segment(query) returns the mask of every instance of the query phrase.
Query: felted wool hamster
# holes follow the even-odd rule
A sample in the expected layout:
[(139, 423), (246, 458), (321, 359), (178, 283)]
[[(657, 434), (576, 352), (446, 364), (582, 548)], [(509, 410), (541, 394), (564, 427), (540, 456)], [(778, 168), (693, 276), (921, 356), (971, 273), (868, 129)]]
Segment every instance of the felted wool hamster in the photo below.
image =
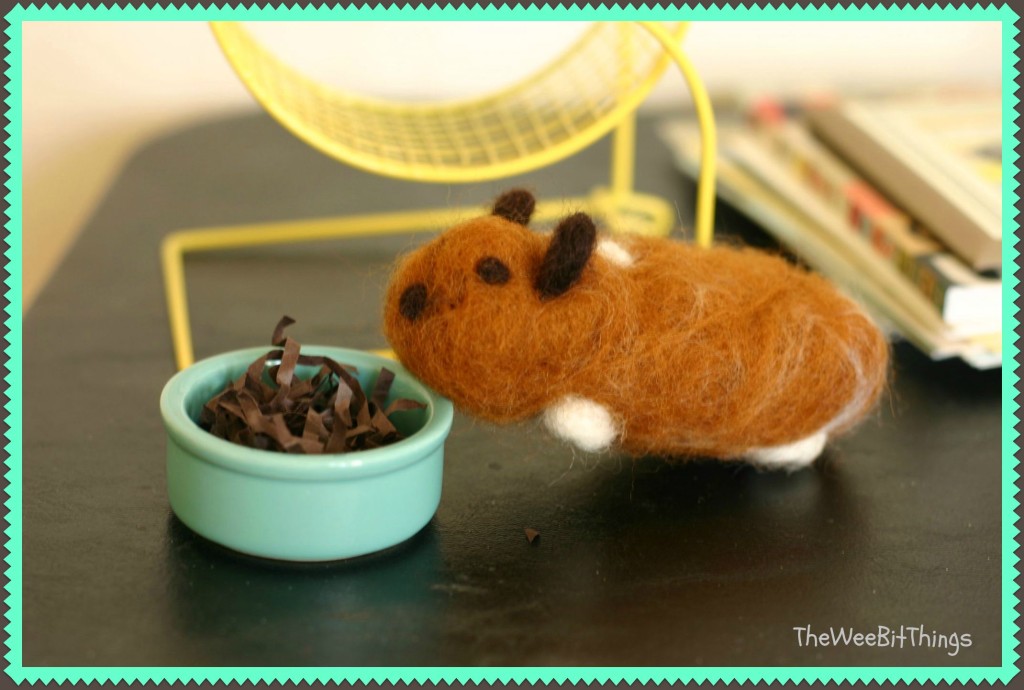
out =
[(598, 237), (593, 221), (582, 212), (568, 216), (549, 234), (534, 233), (526, 227), (535, 206), (532, 195), (517, 189), (498, 197), (492, 214), (455, 226), (400, 260), (385, 295), (384, 331), (398, 358), (412, 372), (469, 414), (500, 424), (539, 416), (553, 433), (590, 452), (616, 447), (630, 454), (743, 459), (766, 466), (794, 468), (815, 460), (829, 439), (849, 429), (873, 407), (886, 384), (889, 353), (887, 340), (860, 308), (821, 277), (755, 250), (726, 247), (703, 249), (672, 240), (634, 236)]

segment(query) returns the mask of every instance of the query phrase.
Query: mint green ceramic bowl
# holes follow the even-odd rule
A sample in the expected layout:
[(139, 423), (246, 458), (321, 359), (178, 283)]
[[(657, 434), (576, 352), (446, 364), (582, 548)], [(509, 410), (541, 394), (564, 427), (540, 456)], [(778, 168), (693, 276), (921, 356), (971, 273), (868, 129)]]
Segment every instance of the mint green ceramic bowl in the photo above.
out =
[[(200, 535), (237, 551), (268, 558), (298, 561), (319, 561), (349, 558), (384, 549), (406, 540), (427, 524), (439, 505), (442, 484), (443, 446), (454, 417), (451, 403), (425, 387), (396, 362), (366, 352), (332, 347), (303, 346), (302, 354), (323, 355), (358, 368), (357, 379), (369, 391), (382, 365), (396, 373), (390, 397), (408, 397), (424, 402), (427, 409), (397, 413), (393, 421), (407, 439), (378, 449), (341, 454), (304, 456), (243, 447), (216, 437), (199, 427), (196, 421), (204, 404), (271, 348), (261, 347), (225, 353), (196, 363), (172, 377), (161, 394), (160, 407), (167, 433), (167, 479), (171, 507), (181, 521)], [(301, 377), (312, 376), (316, 367), (297, 367)]]

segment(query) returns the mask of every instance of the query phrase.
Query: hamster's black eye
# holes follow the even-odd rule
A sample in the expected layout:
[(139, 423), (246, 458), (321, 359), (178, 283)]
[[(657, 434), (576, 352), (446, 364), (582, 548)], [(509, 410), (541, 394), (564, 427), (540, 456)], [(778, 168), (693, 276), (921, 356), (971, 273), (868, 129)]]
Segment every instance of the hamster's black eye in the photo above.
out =
[(415, 283), (404, 290), (399, 300), (399, 311), (404, 317), (410, 321), (414, 321), (418, 318), (425, 307), (427, 302), (427, 293), (426, 286), (422, 283)]
[(492, 285), (499, 285), (507, 283), (510, 278), (510, 272), (508, 267), (498, 259), (493, 257), (485, 257), (476, 264), (476, 272), (485, 283)]

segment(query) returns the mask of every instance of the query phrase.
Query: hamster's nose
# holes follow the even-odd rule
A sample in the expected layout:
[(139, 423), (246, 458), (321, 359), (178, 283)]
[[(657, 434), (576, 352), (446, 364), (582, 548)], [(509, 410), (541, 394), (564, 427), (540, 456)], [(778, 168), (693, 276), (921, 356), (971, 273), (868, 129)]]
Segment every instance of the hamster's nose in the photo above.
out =
[(402, 294), (399, 301), (399, 311), (405, 318), (411, 321), (415, 321), (420, 315), (426, 306), (427, 302), (427, 291), (426, 286), (422, 283), (414, 283), (405, 289)]

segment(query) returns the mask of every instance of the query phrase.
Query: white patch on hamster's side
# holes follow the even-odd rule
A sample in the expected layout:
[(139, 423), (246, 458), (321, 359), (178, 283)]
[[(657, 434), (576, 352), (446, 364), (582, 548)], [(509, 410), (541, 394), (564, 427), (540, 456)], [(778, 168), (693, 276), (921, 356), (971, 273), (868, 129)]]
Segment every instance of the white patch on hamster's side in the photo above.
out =
[(619, 434), (618, 426), (609, 411), (603, 406), (591, 400), (575, 396), (568, 396), (547, 409), (543, 415), (543, 423), (554, 435), (571, 443), (584, 451), (597, 452), (608, 449)]
[[(857, 381), (857, 389), (853, 397), (844, 407), (837, 416), (828, 423), (824, 430), (829, 433), (838, 428), (845, 426), (854, 416), (860, 412), (867, 402), (873, 390), (873, 384), (865, 376), (862, 363), (853, 347), (847, 346), (846, 351), (848, 360), (854, 369)], [(868, 322), (873, 323), (872, 319), (862, 307), (854, 300), (847, 296), (848, 301), (855, 312)]]
[(622, 267), (628, 267), (633, 265), (634, 261), (634, 257), (620, 244), (614, 240), (609, 238), (601, 238), (598, 243), (596, 250), (599, 255), (612, 263)]
[(747, 452), (744, 459), (765, 469), (784, 469), (788, 471), (794, 471), (810, 465), (823, 452), (827, 439), (827, 433), (824, 429), (810, 436), (794, 443), (778, 446), (752, 449)]
[(857, 370), (858, 388), (854, 397), (844, 407), (837, 416), (830, 421), (826, 426), (824, 431), (830, 433), (835, 429), (846, 425), (864, 406), (872, 389), (871, 388), (861, 372), (861, 368), (858, 365)]

